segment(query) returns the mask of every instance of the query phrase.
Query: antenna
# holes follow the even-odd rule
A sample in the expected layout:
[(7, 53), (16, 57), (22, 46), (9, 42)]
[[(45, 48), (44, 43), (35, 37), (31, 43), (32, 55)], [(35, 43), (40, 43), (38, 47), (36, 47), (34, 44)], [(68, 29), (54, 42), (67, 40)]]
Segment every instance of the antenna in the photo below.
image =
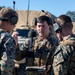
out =
[(26, 26), (30, 27), (28, 26), (29, 22), (28, 24), (29, 12), (30, 4), (30, 0), (28, 0), (28, 5), (27, 16)]
[(49, 15), (47, 16), (51, 17), (48, 11), (40, 10), (46, 14), (44, 15)]
[(13, 2), (13, 8), (15, 11), (15, 6), (16, 2), (14, 0)]
[(52, 23), (54, 23), (53, 17), (51, 15), (48, 11), (40, 10), (46, 14), (44, 15), (48, 15), (52, 20)]

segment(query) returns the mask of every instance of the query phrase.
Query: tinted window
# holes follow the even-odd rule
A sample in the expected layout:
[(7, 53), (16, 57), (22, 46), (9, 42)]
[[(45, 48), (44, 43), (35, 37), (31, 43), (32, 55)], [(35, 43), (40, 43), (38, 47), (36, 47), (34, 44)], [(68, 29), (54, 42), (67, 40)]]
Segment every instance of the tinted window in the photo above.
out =
[(19, 33), (18, 37), (19, 36), (28, 37), (28, 32), (31, 30), (28, 30), (18, 29), (17, 30)]

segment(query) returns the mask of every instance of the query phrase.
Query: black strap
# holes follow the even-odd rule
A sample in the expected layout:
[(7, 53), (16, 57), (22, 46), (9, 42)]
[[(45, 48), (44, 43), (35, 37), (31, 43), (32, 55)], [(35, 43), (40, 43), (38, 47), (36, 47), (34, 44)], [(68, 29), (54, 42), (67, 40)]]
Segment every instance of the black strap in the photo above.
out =
[(40, 54), (39, 62), (39, 66), (41, 66), (41, 62), (42, 56), (42, 51)]
[[(0, 37), (1, 42), (0, 43), (0, 58), (1, 60), (2, 52), (2, 46), (4, 43), (2, 38), (2, 41)], [(5, 32), (5, 31), (1, 29), (0, 31), (0, 35), (1, 37), (1, 33)]]

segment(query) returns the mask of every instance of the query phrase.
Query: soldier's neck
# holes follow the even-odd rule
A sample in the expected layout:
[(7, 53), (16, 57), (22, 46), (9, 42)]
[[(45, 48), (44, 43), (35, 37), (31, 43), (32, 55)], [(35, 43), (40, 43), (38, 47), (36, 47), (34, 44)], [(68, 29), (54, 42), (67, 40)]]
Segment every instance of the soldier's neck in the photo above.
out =
[(47, 36), (45, 36), (43, 37), (44, 36), (40, 36), (37, 38), (41, 41), (47, 38), (49, 35)]

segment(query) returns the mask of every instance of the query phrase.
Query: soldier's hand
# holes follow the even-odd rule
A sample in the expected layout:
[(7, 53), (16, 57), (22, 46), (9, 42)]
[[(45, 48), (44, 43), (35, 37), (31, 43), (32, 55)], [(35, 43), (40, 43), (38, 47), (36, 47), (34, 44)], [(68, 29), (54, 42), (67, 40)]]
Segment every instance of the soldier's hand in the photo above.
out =
[(16, 31), (12, 33), (12, 37), (13, 37), (16, 43), (17, 46), (18, 42), (18, 34), (20, 34)]
[(47, 69), (45, 70), (45, 74), (48, 74), (50, 72), (51, 66), (52, 65), (48, 65)]

